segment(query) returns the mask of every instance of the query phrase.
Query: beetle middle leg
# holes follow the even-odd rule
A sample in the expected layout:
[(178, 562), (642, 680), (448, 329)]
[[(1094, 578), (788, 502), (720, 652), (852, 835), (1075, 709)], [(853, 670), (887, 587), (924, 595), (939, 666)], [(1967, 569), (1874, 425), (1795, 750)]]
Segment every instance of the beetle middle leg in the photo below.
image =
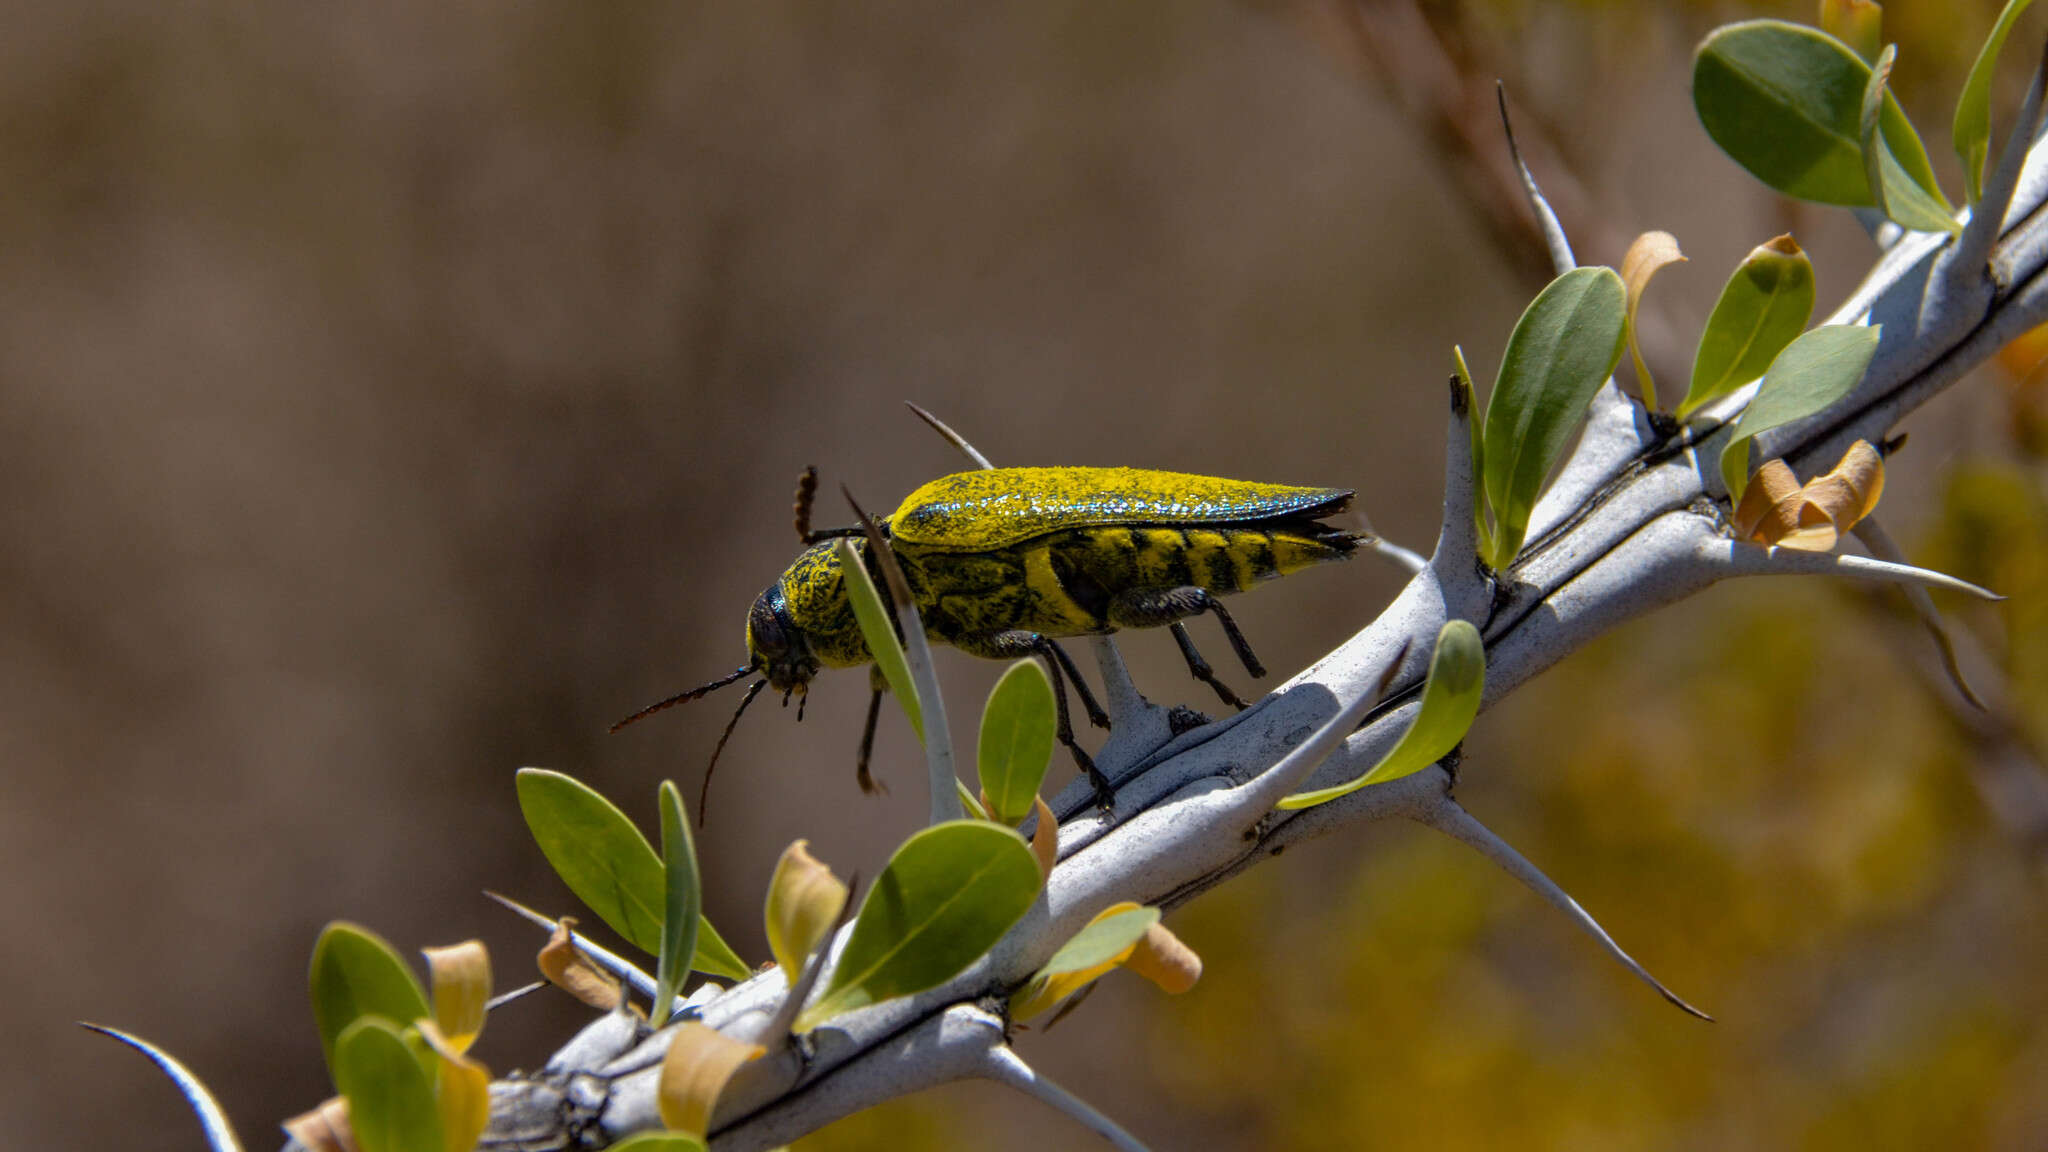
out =
[(1066, 747), (1077, 765), (1090, 779), (1101, 802), (1107, 805), (1114, 794), (1111, 784), (1076, 741), (1070, 716), (1064, 681), (1071, 681), (1094, 725), (1109, 728), (1108, 718), (1068, 654), (1053, 640), (1037, 632), (1017, 629), (989, 634), (954, 638), (953, 644), (968, 654), (993, 659), (1038, 658), (1046, 665), (1055, 695), (1058, 741)]
[(1107, 606), (1106, 617), (1117, 627), (1136, 628), (1167, 626), (1173, 634), (1194, 677), (1210, 685), (1228, 705), (1242, 709), (1246, 705), (1215, 677), (1213, 670), (1195, 647), (1182, 621), (1204, 612), (1215, 614), (1246, 671), (1254, 677), (1264, 677), (1265, 671), (1232, 618), (1216, 596), (1201, 587), (1130, 589), (1115, 596)]

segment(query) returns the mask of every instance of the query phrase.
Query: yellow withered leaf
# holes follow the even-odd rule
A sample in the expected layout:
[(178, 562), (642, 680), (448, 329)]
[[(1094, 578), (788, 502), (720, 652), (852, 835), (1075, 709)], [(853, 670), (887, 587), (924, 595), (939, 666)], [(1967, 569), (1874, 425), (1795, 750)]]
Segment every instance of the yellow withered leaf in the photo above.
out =
[(1054, 957), (1010, 1003), (1011, 1018), (1020, 1021), (1028, 1020), (1042, 1013), (1128, 961), (1142, 941), (1142, 935), (1110, 951), (1098, 953), (1093, 962), (1071, 967), (1062, 964), (1062, 959), (1073, 954), (1070, 950), (1090, 929), (1124, 913), (1137, 911), (1140, 907), (1136, 902), (1122, 901), (1105, 908), (1091, 919), (1089, 926)]
[(347, 1101), (338, 1095), (330, 1098), (314, 1109), (285, 1121), (282, 1125), (291, 1138), (310, 1152), (357, 1152), (358, 1147), (349, 1121)]
[(771, 951), (791, 985), (795, 985), (807, 960), (838, 919), (848, 900), (848, 886), (808, 852), (808, 840), (798, 839), (785, 850), (772, 877), (764, 911), (766, 933)]
[(1147, 930), (1124, 965), (1131, 971), (1142, 976), (1169, 994), (1180, 994), (1192, 988), (1202, 973), (1202, 963), (1198, 955), (1162, 924), (1154, 923)]
[(704, 1024), (692, 1021), (679, 1025), (665, 1056), (658, 1083), (657, 1095), (659, 1111), (666, 1128), (700, 1138), (706, 1137), (717, 1099), (739, 1067), (765, 1053), (763, 1046), (728, 1037)]
[(617, 1008), (623, 997), (623, 990), (618, 982), (591, 963), (576, 946), (572, 937), (574, 917), (563, 917), (537, 957), (538, 966), (547, 980), (589, 1006), (608, 1011)]
[(487, 949), (480, 940), (469, 940), (456, 945), (422, 949), (429, 967), (433, 1018), (441, 1034), (457, 1053), (466, 1052), (482, 1029), (492, 988), (492, 976)]
[(491, 1074), (484, 1065), (464, 1054), (433, 1020), (423, 1020), (418, 1025), (421, 1036), (437, 1056), (436, 1105), (441, 1124), (444, 1152), (473, 1152), (490, 1119), (489, 1083)]

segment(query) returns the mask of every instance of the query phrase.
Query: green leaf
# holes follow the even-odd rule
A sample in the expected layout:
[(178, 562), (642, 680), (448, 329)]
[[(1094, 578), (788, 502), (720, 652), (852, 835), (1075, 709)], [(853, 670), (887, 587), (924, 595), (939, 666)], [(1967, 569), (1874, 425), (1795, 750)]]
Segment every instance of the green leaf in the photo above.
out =
[(1369, 772), (1347, 783), (1289, 796), (1276, 807), (1283, 809), (1307, 808), (1333, 800), (1367, 786), (1399, 779), (1436, 763), (1458, 746), (1477, 717), (1484, 689), (1485, 649), (1477, 629), (1465, 620), (1451, 620), (1440, 630), (1417, 716), (1398, 742)]
[(891, 621), (892, 615), (859, 555), (848, 540), (842, 538), (837, 545), (837, 553), (845, 578), (846, 588), (865, 642), (893, 695), (902, 707), (921, 743), (924, 739), (922, 709), (899, 638)]
[[(552, 867), (578, 898), (626, 941), (648, 953), (659, 956), (666, 899), (663, 863), (647, 840), (618, 808), (590, 787), (560, 772), (528, 767), (517, 774), (517, 790), (522, 812), (532, 833)], [(692, 968), (731, 979), (745, 979), (751, 972), (701, 915)]]
[(1490, 566), (1505, 568), (1522, 546), (1530, 514), (1544, 483), (1596, 392), (1612, 373), (1624, 348), (1627, 292), (1612, 268), (1576, 268), (1552, 281), (1525, 310), (1510, 337), (1488, 406), (1483, 437), (1484, 490), (1495, 524)]
[(1952, 142), (1963, 166), (1967, 202), (1974, 204), (1981, 198), (1983, 175), (1988, 156), (1990, 129), (1990, 88), (1999, 54), (2012, 27), (2033, 0), (2008, 0), (1975, 60), (1957, 103), (1952, 128)]
[[(1467, 424), (1469, 433), (1473, 485), (1482, 487), (1484, 475), (1483, 412), (1480, 408), (1475, 385), (1461, 347), (1454, 345), (1453, 352), (1454, 375), (1468, 406)], [(1490, 543), (1492, 535), (1483, 487), (1474, 494), (1472, 501), (1477, 552), (1482, 557), (1491, 555)]]
[(1087, 970), (1112, 961), (1132, 947), (1161, 916), (1160, 908), (1147, 906), (1127, 909), (1092, 921), (1067, 941), (1039, 971), (1040, 977)]
[(1828, 325), (1810, 331), (1788, 345), (1770, 365), (1755, 396), (1732, 428), (1732, 436), (1721, 457), (1721, 472), (1732, 501), (1739, 502), (1748, 477), (1749, 441), (1760, 433), (1817, 413), (1843, 397), (1860, 381), (1874, 353), (1880, 334), (1879, 326)]
[(610, 1152), (706, 1152), (708, 1146), (704, 1142), (686, 1134), (677, 1132), (643, 1132), (610, 1146)]
[(1816, 280), (1810, 259), (1788, 234), (1754, 248), (1730, 277), (1708, 320), (1697, 348), (1688, 394), (1675, 413), (1680, 418), (1762, 376), (1778, 353), (1804, 330), (1813, 310)]
[(367, 1017), (379, 1017), (402, 1029), (431, 1014), (427, 996), (415, 974), (397, 950), (375, 933), (352, 923), (338, 921), (328, 924), (316, 943), (309, 971), (309, 987), (315, 1021), (330, 1072), (340, 1084), (335, 1050), (340, 1036), (353, 1023)]
[(979, 736), (979, 781), (994, 820), (1014, 827), (1028, 817), (1050, 764), (1055, 737), (1056, 708), (1053, 690), (1040, 662), (1028, 659), (1014, 662), (993, 688), (983, 714)]
[(336, 1044), (335, 1079), (338, 1090), (348, 1101), (349, 1123), (361, 1152), (443, 1152), (441, 1128), (431, 1075), (396, 1025), (378, 1016), (360, 1018), (343, 1031)]
[(1860, 106), (1859, 131), (1867, 180), (1877, 209), (1890, 220), (1910, 229), (1933, 232), (1954, 231), (1959, 227), (1937, 190), (1932, 196), (1912, 181), (1899, 164), (1894, 152), (1878, 130), (1890, 74), (1896, 58), (1896, 45), (1886, 45), (1871, 71)]
[[(1710, 137), (1733, 159), (1770, 187), (1801, 199), (1852, 207), (1875, 206), (1872, 186), (1864, 170), (1861, 125), (1862, 101), (1872, 70), (1852, 49), (1819, 30), (1775, 20), (1757, 20), (1723, 26), (1708, 36), (1695, 54), (1693, 85), (1694, 107)], [(1945, 206), (1923, 144), (1890, 93), (1882, 97), (1881, 131), (1902, 177)]]
[(866, 896), (824, 995), (798, 1018), (797, 1030), (804, 1031), (839, 1013), (934, 987), (958, 974), (992, 947), (1030, 908), (1043, 882), (1039, 867), (1024, 839), (1012, 829), (988, 822), (965, 820), (936, 824), (913, 835), (897, 850)]
[(960, 800), (965, 815), (975, 819), (986, 820), (992, 819), (980, 801), (967, 787), (964, 782), (955, 777), (954, 781), (956, 794)]
[(673, 782), (665, 779), (658, 788), (665, 898), (652, 1018), (656, 1022), (665, 1021), (673, 1010), (673, 998), (687, 978), (694, 954), (701, 904), (700, 882), (692, 839), (682, 797)]

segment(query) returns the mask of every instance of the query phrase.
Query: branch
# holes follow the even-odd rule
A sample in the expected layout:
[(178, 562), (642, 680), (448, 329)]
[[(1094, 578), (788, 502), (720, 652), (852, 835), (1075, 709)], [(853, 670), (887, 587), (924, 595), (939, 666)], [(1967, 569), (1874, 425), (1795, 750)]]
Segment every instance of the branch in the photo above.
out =
[[(1111, 812), (1092, 805), (1089, 785), (1079, 781), (1060, 796), (1062, 856), (1039, 903), (996, 950), (935, 990), (853, 1012), (750, 1065), (722, 1099), (714, 1130), (719, 1149), (770, 1149), (839, 1117), (948, 1079), (986, 1075), (1002, 1023), (983, 1006), (1013, 990), (1096, 912), (1122, 898), (1173, 906), (1294, 842), (1390, 817), (1419, 818), (1445, 791), (1449, 777), (1438, 767), (1299, 812), (1257, 811), (1260, 778), (1316, 731), (1356, 708), (1364, 719), (1314, 771), (1307, 785), (1332, 784), (1360, 773), (1392, 745), (1412, 712), (1433, 637), (1449, 618), (1475, 621), (1488, 641), (1487, 705), (1614, 626), (1736, 575), (1774, 572), (1899, 577), (1901, 569), (1861, 557), (1790, 560), (1729, 539), (1711, 461), (1694, 432), (1672, 441), (1655, 436), (1636, 406), (1609, 387), (1537, 519), (1538, 534), (1495, 585), (1468, 560), (1460, 534), (1469, 532), (1470, 477), (1451, 453), (1445, 541), (1379, 618), (1248, 710), (1179, 736), (1158, 727), (1109, 743), (1097, 763), (1117, 785)], [(2008, 204), (1980, 201), (1979, 212), (2015, 224), (1992, 245), (1987, 262), (1958, 260), (1951, 237), (1915, 233), (1894, 245), (1831, 323), (1882, 322), (1884, 333), (1864, 383), (1831, 410), (1761, 437), (1764, 457), (1834, 461), (1853, 439), (1883, 440), (1899, 420), (2048, 315), (2048, 214), (2036, 213), (2048, 193), (2048, 151), (2034, 145)], [(669, 1032), (659, 1032), (617, 1060), (581, 1063), (495, 1085), (488, 1149), (587, 1147), (655, 1124), (654, 1080)], [(754, 1034), (779, 1006), (785, 983), (773, 973), (736, 986), (702, 1006), (703, 1022), (737, 1034)], [(1391, 667), (1385, 698), (1370, 704), (1384, 673)]]

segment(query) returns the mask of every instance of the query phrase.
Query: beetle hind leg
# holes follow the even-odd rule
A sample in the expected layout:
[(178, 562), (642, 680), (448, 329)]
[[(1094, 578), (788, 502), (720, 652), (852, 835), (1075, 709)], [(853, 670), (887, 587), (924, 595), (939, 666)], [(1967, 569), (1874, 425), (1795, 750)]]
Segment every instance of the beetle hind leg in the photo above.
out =
[(1175, 620), (1168, 627), (1180, 649), (1191, 675), (1213, 688), (1225, 705), (1242, 711), (1247, 705), (1231, 689), (1215, 676), (1213, 669), (1195, 646), (1184, 623)]
[[(1254, 654), (1234, 620), (1223, 606), (1219, 598), (1206, 589), (1194, 585), (1168, 589), (1134, 589), (1121, 593), (1110, 602), (1107, 615), (1111, 623), (1120, 627), (1141, 628), (1166, 625), (1178, 627), (1181, 620), (1206, 612), (1216, 616), (1239, 659), (1249, 674), (1256, 678), (1263, 677), (1267, 672)], [(1191, 643), (1182, 629), (1176, 636), (1189, 659), (1190, 669), (1197, 678), (1223, 689), (1197, 669)]]

